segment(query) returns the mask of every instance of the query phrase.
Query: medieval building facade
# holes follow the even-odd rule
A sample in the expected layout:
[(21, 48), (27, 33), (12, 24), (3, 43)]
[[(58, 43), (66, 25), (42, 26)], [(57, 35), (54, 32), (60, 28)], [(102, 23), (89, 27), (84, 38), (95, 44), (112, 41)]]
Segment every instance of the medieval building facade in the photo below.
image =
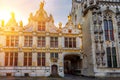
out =
[(70, 15), (69, 17), (68, 15), (68, 21), (64, 27), (61, 22), (57, 28), (54, 24), (54, 19), (52, 15), (48, 15), (46, 11), (44, 9), (44, 2), (41, 2), (39, 7), (34, 16), (31, 12), (28, 20), (29, 20), (28, 24), (24, 27), (22, 21), (19, 23), (16, 22), (14, 13), (11, 14), (11, 17), (7, 23), (5, 25), (3, 20), (0, 27), (0, 76), (48, 76), (52, 75), (54, 76), (58, 75), (64, 77), (66, 73), (67, 74), (73, 74), (89, 76), (120, 76), (120, 37), (120, 0), (72, 0), (72, 9)]
[[(72, 21), (69, 15), (68, 21), (65, 26), (64, 28), (62, 25), (62, 23), (59, 23), (59, 27), (56, 27), (54, 24), (54, 20), (52, 15), (50, 14), (49, 16), (47, 13), (44, 9), (44, 4), (42, 1), (39, 8), (36, 12), (34, 16), (31, 12), (29, 18), (29, 23), (25, 26), (24, 27), (22, 21), (19, 23), (16, 22), (14, 13), (11, 14), (11, 18), (5, 25), (3, 20), (0, 29), (0, 76), (43, 76), (58, 75), (63, 77), (64, 76), (64, 72), (67, 73), (72, 73), (73, 69), (75, 70), (80, 69), (81, 62), (82, 56), (81, 45), (82, 47), (81, 40), (81, 28), (76, 28), (72, 22)], [(74, 66), (70, 67), (68, 67), (72, 65)], [(65, 68), (64, 66), (65, 64)]]
[(83, 57), (82, 74), (88, 76), (120, 76), (120, 36), (119, 38), (120, 34), (120, 0), (72, 0), (72, 9), (71, 14), (73, 22), (76, 25), (80, 24), (82, 28), (82, 38), (83, 44), (82, 42), (83, 48)]

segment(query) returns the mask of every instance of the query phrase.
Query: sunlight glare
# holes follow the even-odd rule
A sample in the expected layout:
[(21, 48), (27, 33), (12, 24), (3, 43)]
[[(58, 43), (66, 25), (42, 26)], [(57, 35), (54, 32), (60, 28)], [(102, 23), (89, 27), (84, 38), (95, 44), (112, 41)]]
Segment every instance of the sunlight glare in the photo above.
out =
[(9, 10), (5, 9), (1, 10), (0, 11), (0, 21), (3, 20), (6, 22), (7, 22), (10, 17), (10, 13)]
[(19, 11), (15, 10), (10, 10), (12, 9), (3, 8), (5, 9), (1, 9), (0, 12), (0, 24), (1, 26), (1, 21), (4, 20), (5, 24), (6, 24), (11, 17), (11, 16), (12, 11), (15, 15), (15, 18), (18, 23), (20, 21), (22, 17), (20, 15)]

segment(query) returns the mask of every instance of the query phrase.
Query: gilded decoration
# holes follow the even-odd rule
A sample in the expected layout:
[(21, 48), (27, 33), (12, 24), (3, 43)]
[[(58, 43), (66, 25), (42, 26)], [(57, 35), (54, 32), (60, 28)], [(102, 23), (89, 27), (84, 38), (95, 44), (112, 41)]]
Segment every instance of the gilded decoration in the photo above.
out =
[(56, 63), (58, 62), (58, 59), (56, 58), (51, 58), (51, 62)]
[(64, 33), (63, 36), (66, 37), (78, 37), (80, 35), (78, 34), (72, 34), (66, 33), (68, 34)]
[(6, 52), (18, 52), (18, 47), (15, 48), (11, 47), (5, 47), (4, 50)]
[(18, 24), (15, 19), (15, 13), (13, 11), (11, 14), (11, 17), (7, 23), (6, 26), (13, 27), (14, 26), (18, 26)]
[(47, 21), (48, 16), (45, 10), (44, 9), (44, 4), (46, 3), (42, 2), (41, 1), (40, 6), (39, 10), (38, 10), (33, 18), (33, 20), (38, 21)]
[(19, 35), (19, 33), (17, 32), (10, 31), (6, 31), (2, 34), (5, 35)]

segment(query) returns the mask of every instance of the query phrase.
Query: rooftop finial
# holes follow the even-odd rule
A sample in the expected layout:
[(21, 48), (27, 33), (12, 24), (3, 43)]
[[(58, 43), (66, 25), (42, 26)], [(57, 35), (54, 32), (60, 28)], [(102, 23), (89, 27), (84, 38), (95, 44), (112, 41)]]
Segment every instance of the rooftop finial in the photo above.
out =
[(68, 21), (71, 21), (71, 15), (68, 16)]
[(23, 28), (23, 24), (22, 19), (19, 23), (21, 28), (22, 26)]
[(11, 12), (11, 17), (14, 18), (15, 18), (15, 13), (13, 12)]
[(44, 7), (45, 1), (44, 0), (40, 2), (40, 9), (43, 9)]
[(3, 28), (4, 24), (4, 20), (1, 21), (1, 25)]

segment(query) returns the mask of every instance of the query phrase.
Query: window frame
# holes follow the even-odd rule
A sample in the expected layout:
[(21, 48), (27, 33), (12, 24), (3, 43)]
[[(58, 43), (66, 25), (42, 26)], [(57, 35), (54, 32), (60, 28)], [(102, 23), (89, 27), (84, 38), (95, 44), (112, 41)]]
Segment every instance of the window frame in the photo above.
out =
[(46, 66), (46, 56), (45, 52), (38, 52), (37, 55), (37, 66), (41, 66), (42, 68), (42, 66)]
[(32, 52), (24, 52), (24, 61), (23, 65), (26, 66), (32, 66)]
[(51, 54), (50, 52), (50, 58), (54, 58), (58, 59), (59, 57), (59, 53), (52, 52)]
[(76, 37), (64, 37), (64, 47), (67, 48), (76, 48), (77, 47), (76, 42), (77, 44)]
[(24, 38), (24, 47), (32, 47), (33, 43), (33, 36), (27, 35), (25, 35)]
[(7, 35), (6, 38), (6, 47), (18, 47), (19, 43), (19, 36), (17, 35)]
[(46, 37), (42, 36), (38, 36), (37, 39), (37, 47), (45, 47), (46, 45)]
[[(107, 58), (107, 67), (110, 68), (117, 68), (118, 64), (117, 63), (117, 58), (116, 47), (108, 47), (106, 48)], [(115, 59), (113, 58), (116, 57)]]
[(106, 41), (114, 41), (114, 33), (113, 22), (111, 18), (110, 19), (106, 19), (102, 20), (104, 21), (104, 26), (105, 38)]
[[(18, 66), (18, 52), (5, 52), (5, 61), (4, 66)], [(7, 54), (7, 55), (6, 56), (6, 54)]]
[(38, 26), (37, 30), (40, 31), (45, 31), (46, 29), (46, 23), (44, 22), (38, 22)]
[(58, 48), (58, 37), (50, 37), (50, 47), (53, 48)]

